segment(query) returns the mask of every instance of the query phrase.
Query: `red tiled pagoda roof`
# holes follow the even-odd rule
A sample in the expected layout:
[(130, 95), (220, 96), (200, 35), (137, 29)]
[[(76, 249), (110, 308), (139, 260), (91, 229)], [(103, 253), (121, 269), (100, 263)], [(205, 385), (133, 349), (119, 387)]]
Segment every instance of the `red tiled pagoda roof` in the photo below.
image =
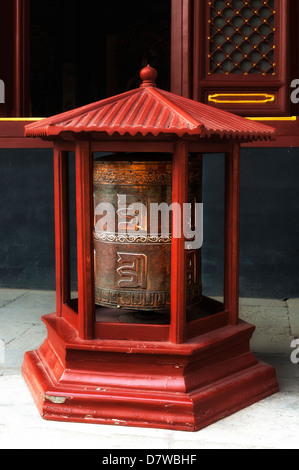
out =
[[(144, 79), (142, 84), (139, 88), (47, 118), (29, 125), (25, 126), (25, 135), (32, 137), (51, 137), (58, 136), (63, 132), (79, 133), (84, 132), (96, 132), (107, 133), (110, 137), (114, 134), (135, 136), (139, 133), (143, 136), (165, 134), (171, 134), (179, 137), (196, 135), (201, 138), (216, 135), (221, 137), (236, 138), (247, 141), (262, 139), (269, 140), (275, 138), (275, 130), (267, 126), (181, 96), (156, 88), (154, 80), (156, 72), (148, 66), (141, 75)], [(150, 79), (146, 80), (148, 74)]]

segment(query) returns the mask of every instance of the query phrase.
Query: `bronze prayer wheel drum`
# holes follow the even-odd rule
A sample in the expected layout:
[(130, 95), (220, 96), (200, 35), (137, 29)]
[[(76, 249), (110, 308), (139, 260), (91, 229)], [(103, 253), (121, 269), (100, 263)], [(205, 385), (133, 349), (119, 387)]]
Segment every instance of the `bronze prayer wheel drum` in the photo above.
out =
[[(165, 202), (169, 208), (172, 202), (172, 157), (165, 154), (134, 154), (119, 154), (94, 160), (94, 174), (93, 178), (95, 223), (94, 235), (95, 277), (95, 301), (97, 305), (145, 311), (167, 311), (170, 307), (171, 226), (171, 215), (167, 232), (162, 230), (161, 218), (152, 218), (151, 208)], [(200, 249), (189, 249), (187, 253), (187, 304), (191, 305), (201, 300), (201, 264)], [(202, 180), (200, 159), (193, 158), (189, 163), (188, 203), (201, 202), (201, 185)]]

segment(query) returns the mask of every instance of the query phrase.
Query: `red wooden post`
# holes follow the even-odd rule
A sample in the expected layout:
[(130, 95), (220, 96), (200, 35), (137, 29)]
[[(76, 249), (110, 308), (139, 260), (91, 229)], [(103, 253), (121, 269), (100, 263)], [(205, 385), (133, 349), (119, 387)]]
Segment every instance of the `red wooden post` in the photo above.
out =
[(14, 80), (14, 112), (15, 116), (20, 117), (29, 112), (28, 106), (29, 100), (29, 83), (28, 79), (29, 75), (26, 69), (29, 63), (29, 4), (28, 0), (14, 0)]
[(237, 324), (239, 312), (239, 205), (240, 183), (240, 145), (232, 142), (230, 152), (226, 153), (225, 168), (225, 237), (224, 241), (225, 245), (224, 276), (224, 307), (229, 311), (230, 321), (231, 324)]
[(14, 86), (15, 112), (16, 116), (21, 116), (21, 0), (15, 0), (14, 4), (15, 6), (15, 13), (14, 11), (15, 19), (15, 37), (14, 35), (15, 40), (14, 75)]
[[(171, 258), (171, 320), (169, 340), (173, 343), (183, 343), (186, 338), (186, 258), (185, 241), (183, 227), (183, 204), (187, 202), (188, 180), (188, 147), (186, 142), (182, 141), (176, 141), (173, 156), (172, 196), (172, 204), (179, 203), (181, 210), (177, 211), (174, 206), (173, 215)], [(174, 228), (180, 226), (182, 235), (178, 238), (174, 238)]]
[(78, 141), (76, 144), (76, 191), (77, 213), (77, 258), (78, 280), (78, 317), (79, 322), (78, 331), (80, 339), (93, 339), (93, 327), (95, 306), (94, 301), (93, 240), (93, 190), (92, 173), (93, 167), (92, 154), (90, 150), (90, 142), (86, 141)]
[(68, 152), (61, 151), (58, 144), (55, 144), (54, 149), (54, 183), (55, 217), (55, 241), (56, 263), (56, 310), (57, 316), (62, 316), (62, 304), (69, 302), (70, 292), (70, 272), (69, 239), (69, 219), (68, 214), (69, 210), (68, 177)]
[(171, 91), (176, 94), (181, 95), (190, 99), (192, 94), (191, 81), (192, 60), (191, 49), (191, 35), (193, 15), (192, 14), (192, 2), (189, 0), (172, 0), (171, 9), (171, 21), (172, 25), (171, 32), (171, 42), (174, 47), (171, 47)]

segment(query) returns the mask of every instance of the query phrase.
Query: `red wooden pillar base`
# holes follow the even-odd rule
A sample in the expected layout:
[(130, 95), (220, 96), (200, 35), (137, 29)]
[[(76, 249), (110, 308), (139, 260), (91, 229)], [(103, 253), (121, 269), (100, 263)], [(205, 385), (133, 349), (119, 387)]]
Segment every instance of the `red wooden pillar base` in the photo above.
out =
[(199, 336), (182, 344), (174, 344), (163, 342), (152, 342), (108, 340), (81, 340), (74, 329), (63, 319), (53, 314), (42, 317), (48, 329), (48, 337), (38, 350), (26, 353), (22, 369), (23, 374), (43, 418), (51, 420), (163, 428), (177, 430), (196, 431), (255, 402), (278, 391), (278, 386), (274, 369), (256, 359), (249, 349), (249, 342), (255, 327), (241, 321), (236, 325), (229, 325)]

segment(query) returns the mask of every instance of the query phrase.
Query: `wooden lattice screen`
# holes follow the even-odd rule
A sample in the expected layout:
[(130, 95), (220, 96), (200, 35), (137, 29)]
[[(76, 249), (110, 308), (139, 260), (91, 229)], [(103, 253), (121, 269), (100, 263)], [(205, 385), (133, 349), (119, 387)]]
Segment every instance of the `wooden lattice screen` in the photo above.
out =
[(221, 0), (217, 0), (213, 2), (209, 2), (210, 10), (210, 17), (208, 21), (210, 25), (210, 68), (209, 73), (252, 74), (274, 75), (276, 70), (275, 55), (275, 27), (274, 23), (276, 11), (275, 10), (275, 0), (264, 1), (260, 0), (245, 1), (237, 0), (227, 1)]

